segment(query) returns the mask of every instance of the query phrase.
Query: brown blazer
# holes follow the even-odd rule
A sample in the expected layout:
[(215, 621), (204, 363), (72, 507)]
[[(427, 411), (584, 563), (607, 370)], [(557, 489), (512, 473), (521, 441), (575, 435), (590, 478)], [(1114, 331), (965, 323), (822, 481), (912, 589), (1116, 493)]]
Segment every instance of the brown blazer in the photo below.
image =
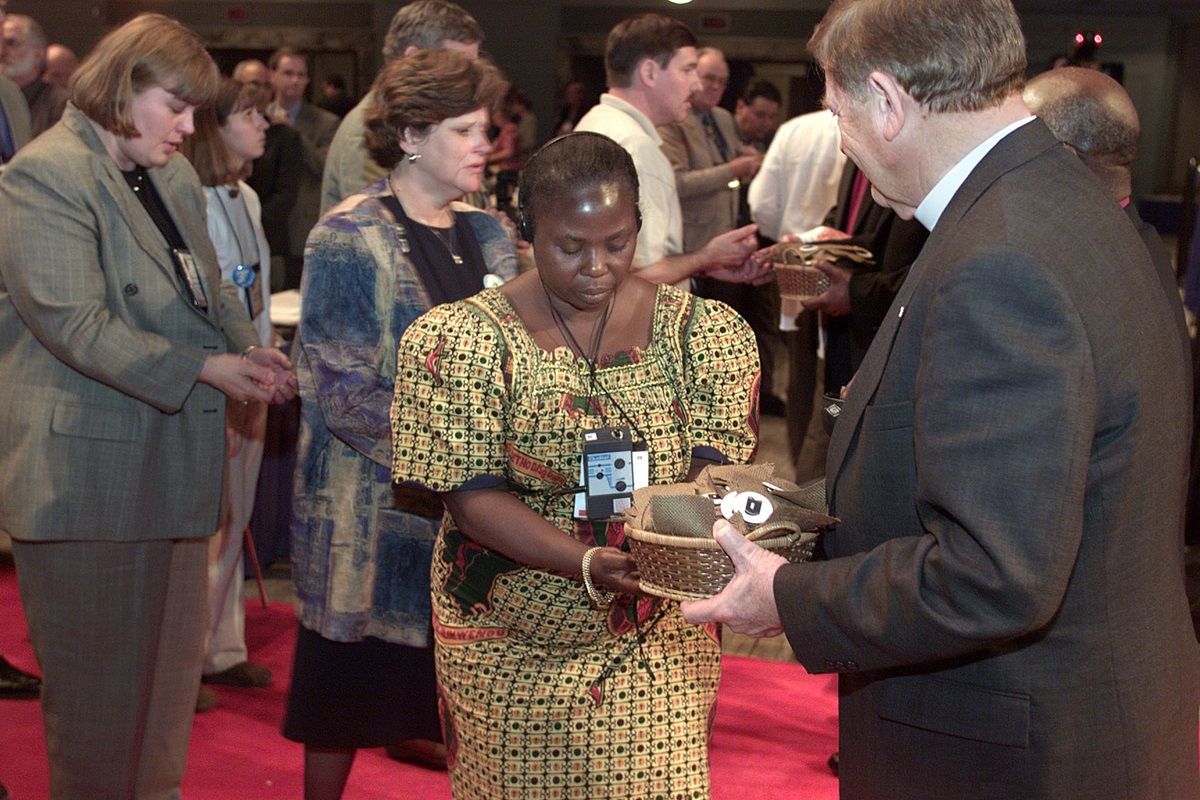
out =
[[(697, 115), (690, 111), (682, 122), (658, 127), (662, 141), (661, 148), (675, 172), (683, 222), (684, 253), (700, 249), (715, 236), (725, 233), (736, 227), (738, 207), (738, 190), (729, 186), (733, 175), (719, 151), (710, 141)], [(732, 114), (717, 106), (712, 111), (717, 129), (724, 138), (730, 158), (738, 154), (739, 141)]]

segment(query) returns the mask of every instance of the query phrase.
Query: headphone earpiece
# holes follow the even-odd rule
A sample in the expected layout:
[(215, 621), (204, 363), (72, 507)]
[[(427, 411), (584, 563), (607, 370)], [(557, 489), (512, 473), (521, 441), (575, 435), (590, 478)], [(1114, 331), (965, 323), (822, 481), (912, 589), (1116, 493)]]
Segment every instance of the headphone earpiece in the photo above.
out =
[(531, 244), (534, 242), (534, 227), (531, 221), (524, 213), (523, 202), (519, 207), (520, 217), (518, 228), (520, 234), (523, 240)]

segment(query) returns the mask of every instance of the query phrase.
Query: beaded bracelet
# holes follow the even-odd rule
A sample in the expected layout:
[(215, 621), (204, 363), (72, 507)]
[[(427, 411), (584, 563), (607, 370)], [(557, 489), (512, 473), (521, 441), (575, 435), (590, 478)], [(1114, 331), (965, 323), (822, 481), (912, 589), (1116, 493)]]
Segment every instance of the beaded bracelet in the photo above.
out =
[(598, 546), (587, 549), (582, 559), (582, 569), (583, 581), (589, 597), (594, 605), (598, 608), (605, 608), (609, 606), (614, 598), (615, 593), (606, 589), (598, 589), (593, 582), (591, 575), (591, 562), (594, 554), (603, 548)]

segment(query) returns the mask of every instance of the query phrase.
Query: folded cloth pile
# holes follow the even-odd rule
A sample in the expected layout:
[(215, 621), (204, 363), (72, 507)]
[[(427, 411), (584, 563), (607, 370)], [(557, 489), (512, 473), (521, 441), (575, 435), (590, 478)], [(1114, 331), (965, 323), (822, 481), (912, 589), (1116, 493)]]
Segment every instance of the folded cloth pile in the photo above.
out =
[(644, 487), (635, 491), (631, 507), (625, 512), (626, 524), (637, 529), (665, 535), (711, 539), (713, 524), (720, 515), (751, 540), (790, 534), (805, 534), (803, 540), (814, 540), (819, 532), (838, 520), (828, 516), (823, 479), (799, 485), (775, 476), (773, 463), (750, 465), (717, 465), (706, 467), (693, 482)]

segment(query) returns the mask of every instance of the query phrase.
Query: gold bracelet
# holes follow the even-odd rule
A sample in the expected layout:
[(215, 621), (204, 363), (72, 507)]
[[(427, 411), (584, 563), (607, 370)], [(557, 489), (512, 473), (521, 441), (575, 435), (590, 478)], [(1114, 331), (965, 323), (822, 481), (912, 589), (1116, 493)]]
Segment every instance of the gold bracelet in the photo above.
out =
[(261, 348), (257, 345), (252, 344), (246, 347), (240, 354), (242, 359), (249, 360), (249, 357), (252, 352)]
[(593, 582), (591, 575), (591, 562), (594, 554), (603, 548), (598, 546), (587, 549), (582, 559), (582, 570), (583, 580), (587, 593), (593, 604), (598, 608), (605, 608), (609, 606), (616, 595), (610, 590), (597, 588)]

